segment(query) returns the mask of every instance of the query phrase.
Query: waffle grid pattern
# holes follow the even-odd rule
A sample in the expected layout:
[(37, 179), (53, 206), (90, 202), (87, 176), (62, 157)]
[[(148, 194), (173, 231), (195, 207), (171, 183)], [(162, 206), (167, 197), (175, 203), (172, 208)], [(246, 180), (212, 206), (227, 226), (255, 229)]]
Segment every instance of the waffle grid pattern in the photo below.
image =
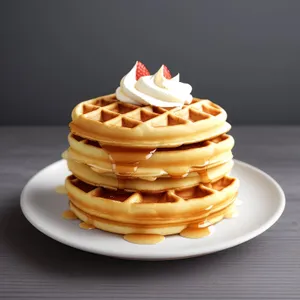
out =
[(148, 193), (142, 192), (130, 192), (122, 190), (115, 191), (101, 187), (97, 187), (84, 182), (72, 175), (67, 178), (67, 181), (74, 187), (78, 189), (91, 197), (95, 197), (101, 199), (108, 200), (112, 200), (124, 203), (130, 204), (137, 203), (141, 204), (150, 203), (181, 203), (187, 201), (198, 201), (205, 198), (205, 197), (215, 195), (219, 192), (234, 185), (237, 179), (227, 176), (213, 183), (201, 184), (192, 187), (180, 189), (171, 190), (157, 194)]
[(86, 118), (110, 125), (127, 128), (133, 128), (146, 123), (154, 127), (163, 127), (193, 123), (208, 119), (208, 118), (218, 116), (223, 110), (217, 105), (208, 100), (193, 99), (192, 103), (189, 105), (184, 105), (182, 109), (174, 108), (167, 108), (147, 106), (142, 107), (126, 103), (119, 102), (115, 97), (110, 95), (88, 101), (82, 105), (82, 115)]
[(111, 94), (79, 103), (72, 111), (72, 121), (70, 125), (71, 132), (83, 137), (109, 145), (113, 145), (129, 147), (133, 144), (138, 148), (149, 148), (153, 147), (158, 148), (171, 148), (186, 144), (190, 144), (200, 142), (225, 133), (229, 131), (231, 126), (226, 122), (227, 116), (226, 112), (219, 106), (208, 100), (194, 98), (191, 104), (185, 105), (181, 108), (166, 108), (151, 106), (139, 106), (121, 102), (116, 99), (114, 94)]

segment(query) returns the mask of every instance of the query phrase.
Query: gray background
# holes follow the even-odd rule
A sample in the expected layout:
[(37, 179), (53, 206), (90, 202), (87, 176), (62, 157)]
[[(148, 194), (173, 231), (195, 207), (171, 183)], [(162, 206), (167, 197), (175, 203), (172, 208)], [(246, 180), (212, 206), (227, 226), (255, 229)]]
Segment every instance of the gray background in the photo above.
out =
[(300, 1), (261, 0), (257, 1), (184, 1), (168, 0), (136, 1), (81, 1), (77, 0), (43, 1), (1, 1), (0, 18), (1, 45), (0, 49), (1, 65), (0, 72), (1, 87), (0, 94), (1, 104), (5, 106), (0, 117), (0, 124), (13, 125), (34, 125), (67, 124), (72, 107), (81, 100), (113, 92), (124, 74), (129, 70), (136, 60), (142, 60), (153, 73), (163, 63), (167, 64), (174, 75), (180, 71), (182, 80), (193, 85), (193, 95), (200, 97), (207, 97), (220, 104), (228, 111), (230, 122), (234, 124), (300, 124), (299, 111), (300, 107), (299, 92), (300, 41), (299, 37), (300, 19)]

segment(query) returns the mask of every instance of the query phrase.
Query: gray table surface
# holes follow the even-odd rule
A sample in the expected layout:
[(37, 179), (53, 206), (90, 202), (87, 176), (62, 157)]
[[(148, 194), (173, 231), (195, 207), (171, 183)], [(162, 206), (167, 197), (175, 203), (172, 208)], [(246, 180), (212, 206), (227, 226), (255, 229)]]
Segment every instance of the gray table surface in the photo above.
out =
[(0, 170), (0, 299), (155, 299), (233, 299), (300, 299), (300, 230), (299, 226), (300, 210), (300, 127), (236, 127), (231, 132), (236, 139), (235, 156), (266, 171), (280, 183), (286, 194), (287, 204), (284, 214), (274, 226), (262, 235), (244, 244), (228, 250), (206, 256), (178, 261), (155, 262), (127, 261), (86, 253), (63, 245), (45, 236), (29, 224), (21, 212), (19, 205), (20, 192), (31, 176), (48, 164), (60, 159), (60, 154), (67, 146), (67, 127), (0, 127), (0, 143), (1, 147)]

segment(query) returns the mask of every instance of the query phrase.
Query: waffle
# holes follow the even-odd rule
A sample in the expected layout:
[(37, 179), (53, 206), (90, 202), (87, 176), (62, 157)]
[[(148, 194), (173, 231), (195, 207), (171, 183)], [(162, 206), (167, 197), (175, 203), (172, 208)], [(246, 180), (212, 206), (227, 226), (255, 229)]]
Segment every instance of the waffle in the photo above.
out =
[[(159, 107), (148, 105), (140, 106), (116, 100), (115, 93), (79, 103), (73, 110), (68, 139), (70, 147), (63, 155), (67, 162), (72, 175), (66, 178), (65, 187), (68, 193), (70, 209), (82, 222), (82, 228), (97, 228), (107, 231), (125, 235), (125, 239), (132, 242), (153, 243), (161, 241), (162, 235), (179, 234), (185, 237), (196, 238), (209, 234), (209, 227), (225, 218), (230, 217), (233, 213), (239, 185), (238, 179), (229, 176), (233, 163), (232, 149), (234, 145), (234, 139), (226, 133), (232, 128), (227, 122), (227, 114), (221, 107), (208, 100), (194, 98), (191, 103), (178, 107)], [(141, 76), (139, 69), (134, 76)], [(139, 62), (136, 66), (144, 66)], [(147, 234), (149, 239), (143, 239)], [(130, 102), (126, 97), (125, 102)]]
[(227, 114), (221, 107), (208, 100), (203, 100), (194, 98), (190, 105), (185, 105), (181, 108), (166, 108), (150, 106), (139, 106), (121, 102), (115, 98), (115, 94), (112, 94), (82, 102), (75, 107), (72, 113), (72, 121), (70, 125), (71, 132), (82, 137), (110, 145), (115, 145), (121, 147), (125, 147), (148, 148), (175, 147), (185, 144), (190, 144), (206, 140), (220, 135), (229, 131), (230, 125), (226, 122)]
[[(169, 175), (175, 177), (179, 177), (186, 174), (203, 169), (204, 166), (217, 166), (232, 159), (231, 149), (233, 148), (234, 142), (233, 138), (226, 133), (213, 139), (190, 145), (186, 145), (175, 148), (158, 148), (149, 159), (140, 160), (134, 173), (128, 174), (117, 174), (128, 176), (152, 180), (164, 175)], [(114, 168), (108, 152), (101, 147), (99, 143), (70, 134), (68, 138), (70, 146), (66, 156), (71, 159), (91, 166), (99, 173), (111, 173), (116, 171)], [(117, 154), (121, 165), (130, 161), (134, 162), (140, 153), (138, 149), (131, 148), (130, 151), (125, 151), (120, 147)]]
[(225, 163), (215, 166), (202, 168), (198, 170), (198, 173), (195, 172), (189, 173), (187, 177), (179, 178), (161, 177), (151, 182), (147, 180), (136, 178), (130, 178), (122, 179), (111, 173), (104, 174), (95, 172), (92, 167), (75, 161), (68, 158), (68, 165), (69, 169), (76, 177), (85, 182), (94, 186), (100, 186), (111, 189), (123, 189), (127, 191), (139, 191), (156, 193), (172, 189), (190, 187), (200, 183), (207, 183), (216, 181), (228, 174), (231, 170), (234, 162), (231, 160)]
[(214, 183), (197, 185), (189, 188), (169, 190), (170, 191), (157, 194), (152, 194), (140, 192), (131, 193), (120, 190), (114, 191), (100, 187), (95, 187), (85, 183), (73, 176), (69, 176), (66, 180), (65, 184), (70, 201), (70, 208), (79, 219), (100, 229), (111, 232), (122, 234), (138, 233), (139, 234), (157, 234), (166, 235), (179, 233), (186, 228), (190, 226), (203, 227), (213, 224), (222, 220), (235, 201), (239, 184), (238, 179), (226, 176)]

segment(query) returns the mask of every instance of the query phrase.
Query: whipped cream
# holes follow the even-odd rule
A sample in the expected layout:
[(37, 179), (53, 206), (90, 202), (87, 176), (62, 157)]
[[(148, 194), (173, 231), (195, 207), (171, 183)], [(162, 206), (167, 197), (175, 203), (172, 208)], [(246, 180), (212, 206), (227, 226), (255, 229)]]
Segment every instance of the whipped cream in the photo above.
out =
[(119, 101), (125, 102), (138, 105), (150, 105), (162, 107), (178, 107), (191, 103), (193, 98), (191, 94), (192, 88), (189, 84), (183, 83), (179, 81), (179, 74), (170, 79), (164, 78), (164, 66), (163, 64), (156, 74), (147, 76), (143, 76), (136, 80), (136, 75), (137, 61), (136, 63), (129, 73), (123, 77), (116, 91), (116, 96)]

